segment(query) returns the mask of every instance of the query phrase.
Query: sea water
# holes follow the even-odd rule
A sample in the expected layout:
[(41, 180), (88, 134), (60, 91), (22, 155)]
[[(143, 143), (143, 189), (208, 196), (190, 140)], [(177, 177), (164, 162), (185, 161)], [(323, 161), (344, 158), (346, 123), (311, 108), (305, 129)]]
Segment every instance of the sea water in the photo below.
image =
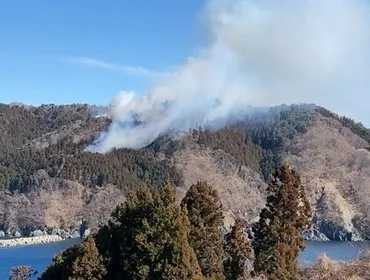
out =
[[(41, 274), (52, 262), (52, 258), (57, 254), (63, 250), (74, 244), (80, 243), (81, 239), (71, 239), (62, 242), (37, 245), (33, 245), (20, 247), (6, 248), (0, 248), (0, 280), (5, 280), (9, 278), (11, 268), (17, 266), (24, 265), (28, 265)], [(327, 254), (331, 259), (343, 261), (353, 260), (370, 248), (370, 243), (366, 242), (336, 242), (332, 241), (328, 242), (316, 242), (310, 241), (306, 243), (306, 249), (300, 254), (300, 263), (304, 265), (305, 264), (314, 263), (318, 256), (322, 254)]]
[[(31, 266), (33, 270), (38, 272), (38, 277), (52, 262), (52, 258), (57, 254), (69, 247), (82, 241), (81, 239), (69, 239), (64, 241), (52, 243), (35, 245), (30, 245), (18, 247), (0, 248), (0, 280), (5, 280), (9, 279), (10, 273), (11, 268), (17, 266), (26, 265)], [(37, 279), (37, 277), (34, 277), (30, 279)]]

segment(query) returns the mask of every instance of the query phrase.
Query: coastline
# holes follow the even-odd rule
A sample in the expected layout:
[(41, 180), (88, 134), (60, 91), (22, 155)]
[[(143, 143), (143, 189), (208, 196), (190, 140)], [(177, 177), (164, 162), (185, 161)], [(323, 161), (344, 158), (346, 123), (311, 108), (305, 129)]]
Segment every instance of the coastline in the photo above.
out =
[[(70, 237), (66, 238), (59, 235), (42, 235), (40, 236), (27, 237), (11, 238), (0, 238), (0, 248), (6, 248), (24, 246), (34, 245), (41, 244), (47, 244), (51, 243), (60, 242), (70, 239), (80, 239), (76, 237)], [(304, 235), (304, 240), (310, 242), (319, 242), (327, 243), (336, 242), (353, 243), (351, 242), (360, 243), (367, 243), (368, 241), (361, 240), (351, 241), (336, 241), (325, 238), (313, 238), (310, 236)]]
[(0, 239), (0, 248), (4, 248), (22, 246), (30, 245), (43, 244), (57, 242), (64, 241), (65, 239), (58, 235), (42, 235), (44, 236), (26, 237), (17, 238), (9, 239)]

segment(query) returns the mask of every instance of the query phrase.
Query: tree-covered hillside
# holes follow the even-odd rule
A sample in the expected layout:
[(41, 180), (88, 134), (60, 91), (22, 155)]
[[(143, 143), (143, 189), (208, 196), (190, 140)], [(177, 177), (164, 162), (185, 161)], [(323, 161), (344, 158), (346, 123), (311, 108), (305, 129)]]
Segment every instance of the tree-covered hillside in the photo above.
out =
[(239, 163), (249, 167), (256, 171), (261, 173), (266, 180), (268, 180), (273, 170), (282, 164), (282, 154), (285, 144), (296, 136), (305, 133), (315, 117), (315, 114), (311, 107), (301, 106), (290, 106), (281, 111), (275, 108), (270, 109), (269, 111), (259, 117), (253, 116), (243, 121), (221, 129), (217, 131), (207, 131), (199, 130), (198, 143), (214, 149), (221, 149), (235, 157)]
[(48, 105), (37, 107), (31, 107), (0, 105), (0, 189), (16, 192), (28, 192), (37, 186), (33, 175), (40, 169), (46, 170), (49, 176), (58, 177), (75, 181), (87, 186), (102, 186), (110, 183), (119, 186), (124, 186), (128, 192), (131, 187), (142, 183), (151, 186), (156, 186), (160, 184), (168, 177), (176, 183), (181, 179), (172, 168), (156, 160), (153, 149), (144, 149), (139, 151), (124, 149), (114, 151), (106, 155), (84, 152), (85, 148), (94, 140), (98, 133), (108, 128), (110, 120), (104, 117), (96, 118), (91, 115), (89, 106), (85, 105), (56, 106)]
[[(127, 149), (117, 149), (105, 154), (86, 152), (86, 148), (100, 133), (108, 128), (111, 121), (105, 114), (105, 109), (81, 105), (27, 107), (22, 105), (1, 105), (0, 112), (0, 230), (15, 232), (26, 227), (25, 234), (40, 227), (72, 227), (82, 219), (88, 217), (94, 225), (104, 223), (108, 215), (121, 199), (142, 184), (154, 189), (168, 182), (175, 183), (180, 199), (191, 185), (200, 180), (208, 180), (218, 191), (229, 216), (242, 215), (254, 220), (264, 206), (266, 195), (266, 183), (272, 179), (272, 171), (286, 161), (299, 171), (308, 185), (307, 191), (314, 210), (314, 224), (331, 239), (343, 239), (370, 238), (368, 223), (370, 213), (367, 209), (370, 198), (367, 186), (369, 177), (370, 157), (369, 148), (370, 132), (362, 125), (344, 117), (340, 117), (323, 108), (310, 105), (280, 106), (259, 112), (240, 121), (218, 129), (199, 128), (173, 138), (169, 135), (162, 135), (147, 147), (139, 150)], [(64, 205), (76, 205), (66, 210)]]
[[(88, 105), (78, 105), (62, 106), (46, 105), (39, 107), (31, 107), (0, 105), (0, 188), (14, 192), (30, 192), (34, 186), (33, 174), (40, 169), (46, 170), (50, 177), (59, 177), (79, 182), (84, 185), (91, 186), (103, 186), (108, 183), (120, 186), (124, 186), (129, 190), (136, 185), (142, 183), (152, 186), (159, 186), (168, 175), (174, 183), (179, 183), (181, 177), (175, 170), (156, 158), (156, 152), (161, 150), (163, 143), (159, 139), (147, 148), (139, 150), (123, 149), (115, 150), (106, 155), (84, 152), (85, 148), (90, 144), (100, 131), (106, 130), (111, 121), (107, 118), (101, 117), (97, 118), (92, 116)], [(257, 123), (255, 119), (248, 119), (243, 122), (215, 131), (201, 130), (192, 132), (198, 135), (198, 144), (215, 149), (221, 149), (235, 157), (237, 161), (261, 173), (267, 178), (271, 169), (275, 168), (281, 164), (279, 153), (286, 139), (291, 139), (298, 133), (303, 133), (313, 117), (312, 111), (303, 110), (299, 107), (293, 107), (288, 110), (270, 115), (273, 121)], [(174, 151), (180, 147), (172, 140), (170, 148)]]

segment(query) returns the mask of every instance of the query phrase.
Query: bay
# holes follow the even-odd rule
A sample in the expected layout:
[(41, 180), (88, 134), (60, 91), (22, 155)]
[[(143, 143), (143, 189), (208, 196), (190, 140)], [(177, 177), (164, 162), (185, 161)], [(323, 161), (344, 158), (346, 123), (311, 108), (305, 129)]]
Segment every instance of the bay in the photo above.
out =
[[(4, 248), (0, 248), (0, 279), (5, 280), (9, 278), (11, 268), (22, 265), (29, 265), (36, 271), (40, 274), (52, 263), (52, 258), (57, 254), (67, 248), (75, 244), (78, 244), (83, 240), (79, 239), (69, 239), (64, 241), (46, 244), (32, 245), (22, 246), (18, 247)], [(34, 277), (30, 279), (37, 279), (37, 277)]]
[[(40, 273), (42, 273), (52, 261), (53, 256), (72, 245), (80, 243), (81, 239), (72, 239), (61, 242), (10, 248), (0, 248), (0, 279), (8, 279), (10, 270), (13, 267), (21, 265), (28, 265)], [(355, 259), (363, 252), (370, 249), (370, 243), (366, 242), (322, 242), (306, 241), (306, 249), (300, 254), (300, 263), (303, 265), (313, 263), (319, 255), (326, 254), (332, 259), (340, 261), (346, 261)]]
[(337, 261), (348, 261), (353, 260), (357, 258), (367, 252), (367, 250), (370, 250), (370, 242), (349, 242), (331, 241), (327, 242), (311, 241), (306, 241), (305, 244), (306, 248), (300, 255), (300, 262), (302, 265), (314, 263), (320, 255), (325, 254), (330, 258)]

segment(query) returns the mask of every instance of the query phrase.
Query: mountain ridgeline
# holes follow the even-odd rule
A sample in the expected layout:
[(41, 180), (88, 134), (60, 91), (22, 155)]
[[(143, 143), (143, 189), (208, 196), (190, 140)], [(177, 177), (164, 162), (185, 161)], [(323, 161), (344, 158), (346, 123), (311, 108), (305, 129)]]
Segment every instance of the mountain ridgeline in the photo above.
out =
[(99, 228), (108, 221), (111, 211), (139, 186), (146, 186), (154, 190), (168, 183), (176, 185), (176, 200), (181, 200), (190, 186), (199, 181), (208, 181), (217, 191), (223, 204), (226, 226), (236, 218), (241, 217), (251, 222), (256, 221), (261, 210), (265, 206), (267, 194), (267, 183), (271, 181), (273, 170), (286, 161), (300, 173), (313, 210), (312, 228), (305, 235), (310, 239), (353, 240), (370, 239), (370, 211), (367, 206), (370, 201), (370, 131), (361, 124), (335, 114), (323, 108), (309, 105), (275, 107), (216, 130), (209, 130), (201, 127), (188, 132), (180, 137), (161, 136), (148, 146), (139, 150), (125, 149), (115, 149), (106, 154), (86, 152), (86, 147), (91, 144), (100, 132), (107, 130), (111, 122), (104, 109), (83, 105), (67, 105), (63, 106), (47, 105), (36, 107), (2, 104), (0, 111), (0, 229), (10, 235), (18, 231), (23, 235), (28, 235), (38, 229), (51, 231), (56, 228), (71, 231), (76, 230), (83, 219), (93, 228)]

